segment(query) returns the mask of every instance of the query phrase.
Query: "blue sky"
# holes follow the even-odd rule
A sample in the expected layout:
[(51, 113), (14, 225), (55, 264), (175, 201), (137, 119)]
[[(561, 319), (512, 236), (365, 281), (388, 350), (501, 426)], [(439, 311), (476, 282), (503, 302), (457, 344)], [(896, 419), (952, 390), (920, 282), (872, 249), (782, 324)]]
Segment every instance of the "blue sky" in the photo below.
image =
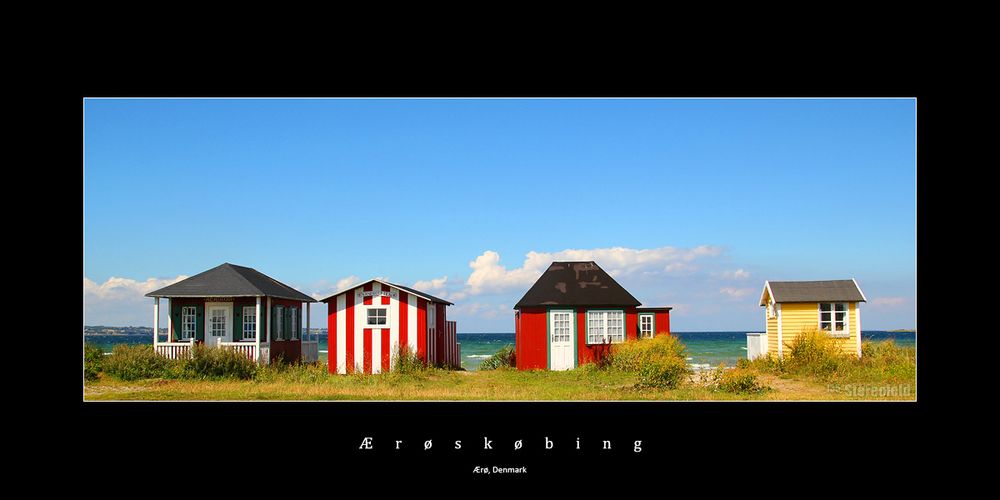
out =
[[(869, 298), (863, 319), (865, 329), (915, 327), (915, 101), (911, 99), (265, 99), (87, 99), (84, 104), (84, 275), (85, 324), (149, 324), (151, 299), (141, 298), (148, 290), (227, 262), (250, 266), (310, 294), (325, 296), (350, 282), (381, 276), (455, 301), (449, 316), (459, 321), (459, 331), (513, 331), (512, 307), (551, 259), (593, 258), (646, 305), (674, 305), (674, 330), (761, 330), (764, 315), (756, 303), (765, 280), (856, 278)], [(325, 305), (313, 307), (313, 325), (324, 325)]]

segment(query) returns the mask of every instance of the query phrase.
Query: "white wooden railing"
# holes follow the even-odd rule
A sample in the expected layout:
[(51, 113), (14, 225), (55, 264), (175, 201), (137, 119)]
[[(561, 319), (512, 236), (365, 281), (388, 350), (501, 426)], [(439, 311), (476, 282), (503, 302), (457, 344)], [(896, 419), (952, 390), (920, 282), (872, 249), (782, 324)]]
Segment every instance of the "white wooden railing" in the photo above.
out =
[(301, 363), (312, 363), (318, 361), (319, 344), (318, 341), (307, 341), (303, 340), (301, 343)]
[(159, 342), (154, 344), (154, 351), (170, 359), (181, 359), (190, 357), (195, 343), (194, 338), (186, 342)]
[(256, 361), (257, 357), (256, 358), (257, 351), (255, 342), (223, 342), (219, 341), (218, 346), (220, 347), (234, 350), (242, 354), (252, 361)]

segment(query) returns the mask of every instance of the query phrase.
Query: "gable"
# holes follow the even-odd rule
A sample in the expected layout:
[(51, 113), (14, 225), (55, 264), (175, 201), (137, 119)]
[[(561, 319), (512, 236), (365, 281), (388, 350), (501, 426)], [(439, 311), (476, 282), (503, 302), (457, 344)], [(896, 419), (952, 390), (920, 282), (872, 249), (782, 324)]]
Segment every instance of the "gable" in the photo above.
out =
[(583, 262), (553, 262), (518, 302), (513, 308), (560, 305), (577, 306), (604, 305), (609, 306), (638, 306), (642, 304), (593, 261)]

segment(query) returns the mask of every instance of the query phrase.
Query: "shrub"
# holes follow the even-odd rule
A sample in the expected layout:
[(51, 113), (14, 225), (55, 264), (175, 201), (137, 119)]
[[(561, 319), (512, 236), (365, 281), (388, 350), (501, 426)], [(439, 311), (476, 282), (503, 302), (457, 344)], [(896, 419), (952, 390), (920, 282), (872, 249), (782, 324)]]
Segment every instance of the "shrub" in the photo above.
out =
[(257, 368), (257, 364), (236, 350), (223, 348), (210, 348), (200, 344), (194, 346), (193, 354), (190, 358), (183, 361), (183, 377), (188, 378), (204, 379), (217, 378), (225, 378), (248, 379), (253, 378)]
[(828, 377), (835, 373), (846, 362), (851, 361), (841, 349), (836, 340), (830, 337), (827, 332), (814, 327), (803, 331), (790, 342), (785, 344), (787, 348), (787, 370), (794, 373)]
[(395, 353), (393, 353), (392, 368), (391, 373), (407, 374), (411, 374), (427, 370), (427, 366), (417, 353), (410, 350), (408, 345), (399, 345)]
[(607, 366), (611, 369), (627, 373), (639, 375), (638, 387), (651, 387), (674, 388), (691, 372), (686, 363), (684, 354), (685, 346), (674, 336), (658, 336), (651, 339), (631, 340), (621, 344), (614, 344), (607, 357)]
[(758, 393), (769, 389), (759, 382), (755, 373), (751, 370), (743, 367), (739, 367), (732, 369), (726, 369), (721, 365), (715, 372), (713, 385), (718, 390), (733, 393)]
[(102, 370), (103, 363), (105, 357), (103, 349), (94, 345), (88, 344), (84, 346), (84, 374), (85, 380), (92, 381), (98, 379), (98, 375)]
[(499, 351), (483, 361), (479, 366), (479, 370), (492, 370), (504, 368), (516, 368), (516, 352), (513, 345), (508, 344), (503, 347)]
[(177, 375), (175, 369), (178, 362), (170, 360), (155, 353), (152, 346), (148, 344), (133, 345), (119, 344), (114, 347), (112, 354), (104, 358), (101, 365), (104, 372), (121, 380), (133, 380), (153, 378), (169, 378)]

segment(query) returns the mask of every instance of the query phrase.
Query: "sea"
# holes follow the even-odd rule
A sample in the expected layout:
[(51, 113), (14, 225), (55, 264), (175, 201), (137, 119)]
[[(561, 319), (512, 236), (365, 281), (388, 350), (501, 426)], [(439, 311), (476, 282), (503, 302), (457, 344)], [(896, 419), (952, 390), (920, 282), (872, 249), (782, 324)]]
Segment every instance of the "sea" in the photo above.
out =
[[(739, 358), (746, 358), (746, 332), (673, 332), (686, 346), (687, 362), (695, 368), (715, 367), (724, 362), (728, 366), (734, 366)], [(506, 346), (514, 344), (514, 333), (457, 333), (457, 340), (461, 344), (462, 366), (467, 370), (477, 370), (482, 361)], [(98, 335), (90, 334), (85, 336), (85, 342), (99, 346), (106, 352), (110, 352), (116, 344), (152, 344), (152, 335)], [(914, 346), (916, 341), (916, 332), (862, 331), (862, 339), (876, 341), (893, 339), (899, 346)], [(328, 351), (327, 336), (322, 333), (319, 337), (319, 361), (325, 365)], [(165, 336), (161, 334), (161, 340), (165, 341)]]

